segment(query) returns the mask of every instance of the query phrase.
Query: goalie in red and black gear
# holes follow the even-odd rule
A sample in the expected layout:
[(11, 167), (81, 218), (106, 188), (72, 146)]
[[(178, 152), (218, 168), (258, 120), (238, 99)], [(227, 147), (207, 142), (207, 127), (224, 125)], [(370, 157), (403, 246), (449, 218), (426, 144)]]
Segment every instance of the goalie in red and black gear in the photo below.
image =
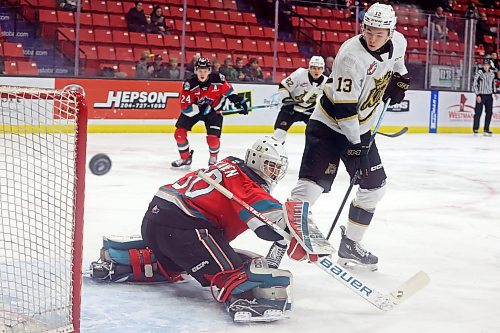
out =
[(248, 114), (247, 106), (242, 97), (235, 93), (231, 84), (227, 82), (222, 74), (211, 73), (211, 64), (207, 58), (199, 58), (195, 66), (195, 74), (189, 79), (184, 82), (181, 97), (181, 113), (176, 123), (176, 129), (174, 135), (180, 155), (180, 159), (172, 162), (172, 167), (178, 167), (191, 164), (193, 151), (190, 148), (187, 136), (187, 132), (191, 130), (194, 125), (200, 121), (204, 121), (207, 134), (207, 142), (210, 152), (209, 165), (214, 165), (217, 161), (220, 145), (220, 139), (223, 122), (223, 117), (220, 113), (228, 98), (237, 108), (242, 108), (241, 114)]
[[(275, 317), (265, 318), (265, 311), (271, 309), (283, 312), (291, 307), (286, 289), (291, 284), (291, 274), (287, 271), (268, 268), (266, 260), (257, 254), (243, 255), (229, 244), (238, 236), (250, 228), (258, 237), (270, 241), (285, 241), (282, 236), (238, 204), (224, 195), (197, 175), (195, 171), (189, 173), (174, 183), (161, 186), (150, 204), (142, 223), (142, 238), (167, 271), (179, 273), (185, 271), (194, 278), (203, 286), (216, 286), (219, 290), (216, 300), (227, 303), (229, 312), (233, 315), (236, 321), (270, 321), (280, 319)], [(270, 195), (270, 186), (280, 180), (285, 174), (288, 162), (282, 143), (271, 138), (259, 139), (247, 152), (245, 160), (229, 157), (206, 169), (205, 173), (215, 181), (236, 195), (253, 208), (284, 229), (286, 223), (283, 217), (282, 205)], [(243, 314), (237, 314), (237, 310), (247, 306), (252, 308), (252, 316), (256, 315), (255, 311), (260, 312), (259, 319), (253, 318), (242, 319)], [(267, 299), (264, 305), (253, 299)], [(252, 290), (259, 285), (257, 295)]]

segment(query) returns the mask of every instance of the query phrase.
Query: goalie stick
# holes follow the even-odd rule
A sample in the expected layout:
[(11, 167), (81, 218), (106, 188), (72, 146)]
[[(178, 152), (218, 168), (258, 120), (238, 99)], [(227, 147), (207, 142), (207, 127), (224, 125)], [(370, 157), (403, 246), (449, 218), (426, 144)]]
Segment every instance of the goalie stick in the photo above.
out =
[[(422, 271), (419, 272), (388, 294), (385, 294), (369, 286), (360, 279), (344, 268), (336, 264), (328, 257), (324, 256), (314, 263), (324, 271), (356, 294), (364, 299), (379, 309), (385, 311), (391, 310), (417, 292), (428, 284), (430, 280), (426, 273)], [(263, 214), (256, 210), (223, 186), (215, 181), (202, 170), (198, 170), (197, 175), (229, 199), (233, 200), (251, 213), (260, 220), (270, 226), (275, 231), (287, 240), (291, 239), (290, 234), (278, 227), (268, 218)], [(306, 243), (300, 243), (306, 250), (310, 248)], [(291, 204), (306, 204), (308, 203), (293, 202)], [(315, 230), (314, 236), (319, 237)], [(324, 243), (328, 241), (323, 237)], [(288, 218), (286, 214), (284, 218)]]

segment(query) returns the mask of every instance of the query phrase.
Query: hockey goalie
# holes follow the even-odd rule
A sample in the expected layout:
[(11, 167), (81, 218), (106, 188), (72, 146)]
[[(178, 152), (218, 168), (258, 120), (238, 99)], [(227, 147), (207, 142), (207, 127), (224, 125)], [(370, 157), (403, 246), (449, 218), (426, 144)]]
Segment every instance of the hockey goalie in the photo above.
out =
[[(288, 161), (282, 143), (268, 136), (258, 140), (248, 149), (244, 160), (230, 156), (203, 171), (204, 178), (196, 171), (187, 174), (175, 182), (160, 187), (149, 206), (142, 223), (142, 238), (120, 239), (105, 237), (100, 259), (91, 265), (92, 277), (99, 280), (121, 282), (180, 282), (190, 275), (202, 286), (211, 288), (216, 301), (224, 304), (235, 322), (268, 322), (287, 318), (292, 307), (291, 287), (292, 275), (289, 271), (277, 268), (285, 252), (293, 259), (315, 261), (334, 252), (309, 218), (307, 202), (288, 202), (283, 205), (270, 195), (270, 190), (286, 173)], [(234, 249), (229, 243), (247, 229), (251, 229), (258, 237), (274, 243), (266, 257), (251, 252)], [(227, 193), (233, 194), (238, 200), (232, 199)]]

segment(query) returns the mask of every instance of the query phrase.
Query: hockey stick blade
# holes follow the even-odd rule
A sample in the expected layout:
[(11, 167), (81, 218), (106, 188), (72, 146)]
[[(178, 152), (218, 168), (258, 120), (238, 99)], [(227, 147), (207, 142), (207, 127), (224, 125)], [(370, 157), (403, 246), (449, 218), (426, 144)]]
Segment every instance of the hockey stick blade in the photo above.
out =
[(401, 304), (404, 301), (416, 293), (421, 289), (425, 287), (430, 281), (429, 276), (425, 272), (421, 271), (416, 273), (413, 277), (409, 279), (400, 286), (392, 291), (390, 294), (391, 302), (397, 305)]
[(404, 134), (408, 131), (408, 127), (403, 127), (402, 129), (395, 133), (387, 133), (379, 132), (377, 133), (383, 136), (394, 138), (398, 137)]
[(388, 294), (384, 294), (377, 290), (369, 286), (357, 278), (349, 271), (334, 262), (329, 258), (325, 257), (314, 263), (328, 274), (333, 277), (358, 295), (382, 311), (390, 311), (423, 288), (431, 281), (425, 272), (421, 271), (405, 282)]

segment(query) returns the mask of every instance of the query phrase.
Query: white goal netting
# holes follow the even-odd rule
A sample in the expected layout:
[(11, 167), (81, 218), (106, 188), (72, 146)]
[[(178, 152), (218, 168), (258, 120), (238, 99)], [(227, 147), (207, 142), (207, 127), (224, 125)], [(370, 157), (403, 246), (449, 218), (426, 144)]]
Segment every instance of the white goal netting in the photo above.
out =
[(75, 310), (79, 310), (81, 279), (81, 243), (80, 239), (83, 209), (83, 187), (79, 181), (81, 157), (79, 150), (85, 150), (85, 131), (86, 125), (82, 126), (81, 114), (82, 100), (79, 94), (69, 91), (0, 86), (0, 293), (0, 332), (73, 332)]

